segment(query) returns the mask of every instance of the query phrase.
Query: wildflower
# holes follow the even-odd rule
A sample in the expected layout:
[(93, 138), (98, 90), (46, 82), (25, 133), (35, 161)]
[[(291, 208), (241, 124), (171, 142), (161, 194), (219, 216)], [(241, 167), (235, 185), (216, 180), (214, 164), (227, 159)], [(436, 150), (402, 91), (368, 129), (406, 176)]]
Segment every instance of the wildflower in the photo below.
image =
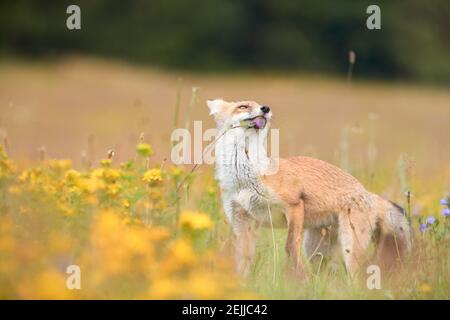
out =
[(174, 242), (171, 248), (171, 258), (177, 262), (176, 265), (178, 267), (189, 264), (194, 263), (196, 259), (195, 253), (189, 241), (185, 239), (180, 239)]
[(74, 298), (73, 293), (69, 290), (67, 290), (66, 283), (66, 279), (65, 275), (61, 273), (54, 269), (50, 269), (44, 271), (40, 273), (30, 282), (25, 283), (21, 283), (17, 286), (22, 298), (29, 299), (69, 299)]
[(212, 197), (213, 196), (217, 195), (216, 194), (216, 188), (212, 187), (209, 187), (207, 190), (207, 194)]
[(153, 149), (149, 144), (143, 143), (139, 143), (136, 148), (137, 153), (141, 155), (142, 156), (147, 157), (151, 157), (149, 156), (153, 155)]
[(112, 241), (115, 246), (120, 241), (120, 237), (115, 236), (122, 234), (123, 230), (123, 224), (119, 217), (115, 212), (111, 211), (105, 211), (99, 213), (94, 223), (92, 239), (92, 243), (96, 246), (100, 248), (106, 248)]
[(148, 182), (148, 183), (162, 181), (162, 174), (160, 169), (154, 168), (153, 169), (147, 170), (144, 175), (143, 177), (143, 181)]
[(49, 184), (45, 184), (43, 187), (43, 189), (46, 193), (51, 194), (56, 194), (57, 190), (56, 186)]
[(448, 208), (444, 208), (442, 212), (442, 214), (445, 216), (443, 217), (447, 217), (450, 216), (450, 209)]
[(441, 199), (440, 200), (440, 204), (444, 206), (450, 205), (449, 201), (448, 200), (448, 199), (443, 198)]
[(71, 160), (67, 159), (55, 160), (57, 159), (50, 159), (48, 163), (51, 169), (55, 170), (56, 171), (64, 171), (69, 169), (72, 167), (72, 163)]
[(92, 194), (89, 194), (85, 197), (86, 203), (91, 204), (97, 204), (98, 202), (98, 200), (96, 196)]
[(119, 187), (117, 185), (113, 184), (108, 186), (106, 191), (108, 195), (112, 197), (116, 196), (119, 192)]
[(427, 219), (427, 224), (432, 225), (436, 220), (433, 216), (429, 216)]
[(121, 169), (128, 170), (132, 169), (134, 165), (134, 162), (131, 160), (128, 161), (123, 163), (120, 163), (120, 165)]
[(19, 181), (23, 183), (25, 183), (28, 179), (30, 175), (30, 172), (27, 170), (23, 171), (19, 176)]
[(182, 167), (175, 166), (171, 168), (171, 174), (174, 178), (178, 178), (182, 175), (184, 171)]
[(63, 203), (59, 203), (58, 206), (59, 209), (63, 215), (68, 216), (72, 216), (76, 214), (76, 211), (74, 209), (67, 205)]
[(220, 287), (215, 279), (210, 275), (203, 272), (198, 272), (191, 274), (188, 280), (188, 285), (191, 291), (197, 298), (204, 299), (208, 299), (220, 297), (221, 292)]
[(157, 210), (161, 210), (159, 211), (166, 209), (168, 205), (167, 204), (164, 200), (162, 200), (155, 203), (154, 208)]
[(420, 231), (423, 233), (425, 233), (427, 229), (427, 224), (425, 223), (421, 223), (420, 227)]
[(187, 211), (181, 214), (180, 219), (180, 224), (184, 229), (193, 230), (206, 230), (212, 228), (213, 224), (211, 219), (207, 214), (203, 213)]
[(15, 185), (13, 185), (8, 188), (8, 192), (11, 194), (19, 194), (21, 192), (21, 188), (20, 190), (19, 186)]
[(150, 199), (151, 199), (155, 201), (161, 200), (163, 198), (163, 194), (160, 189), (153, 188), (149, 191), (149, 195)]
[(170, 278), (157, 278), (153, 281), (151, 290), (152, 298), (163, 299), (169, 299), (175, 296), (184, 294), (183, 288), (178, 280)]
[(104, 189), (104, 185), (103, 181), (100, 180), (95, 177), (89, 177), (91, 178), (84, 179), (78, 182), (77, 187), (78, 187), (85, 192), (89, 193), (93, 193), (100, 189)]
[(153, 226), (149, 233), (149, 240), (158, 241), (166, 240), (170, 238), (171, 233), (170, 230), (165, 227), (163, 227)]
[(67, 182), (72, 184), (73, 183), (79, 178), (81, 174), (78, 171), (71, 169), (67, 171), (65, 175), (65, 180), (66, 178)]
[(105, 169), (103, 172), (103, 176), (105, 180), (105, 181), (110, 182), (115, 182), (119, 177), (120, 179), (120, 173), (118, 170), (112, 169)]
[(106, 168), (110, 167), (112, 163), (112, 159), (104, 159), (100, 161), (101, 166)]
[(129, 209), (130, 207), (130, 203), (128, 199), (124, 199), (123, 201), (122, 199), (122, 205), (125, 209)]
[(154, 254), (152, 244), (148, 240), (148, 236), (147, 230), (140, 228), (126, 228), (122, 235), (120, 240), (122, 245), (126, 248), (127, 254), (136, 254), (152, 256)]
[(91, 175), (91, 176), (97, 178), (101, 178), (103, 177), (104, 169), (100, 168), (99, 168), (92, 170)]
[(432, 289), (430, 285), (426, 284), (423, 284), (419, 286), (419, 290), (424, 293), (428, 293), (431, 292)]
[(0, 179), (7, 176), (10, 173), (12, 173), (16, 171), (16, 168), (14, 164), (9, 160), (7, 155), (5, 151), (1, 145), (0, 146)]

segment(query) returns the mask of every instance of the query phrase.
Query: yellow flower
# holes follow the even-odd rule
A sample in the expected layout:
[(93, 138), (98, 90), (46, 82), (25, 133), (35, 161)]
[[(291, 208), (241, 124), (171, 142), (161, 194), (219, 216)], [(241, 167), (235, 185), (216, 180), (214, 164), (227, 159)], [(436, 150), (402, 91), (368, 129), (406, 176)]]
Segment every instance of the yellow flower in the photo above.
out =
[(101, 166), (106, 168), (111, 166), (112, 162), (112, 159), (104, 159), (100, 161)]
[(52, 269), (39, 273), (31, 282), (22, 283), (18, 284), (20, 297), (24, 299), (68, 299), (73, 298), (73, 292), (67, 289), (66, 284), (66, 275)]
[(215, 188), (212, 186), (210, 186), (209, 188), (208, 186), (207, 193), (209, 196), (213, 196), (216, 195), (216, 188)]
[(92, 178), (82, 179), (77, 185), (78, 187), (85, 192), (89, 193), (93, 193), (98, 190), (104, 188), (104, 182), (95, 177), (90, 177)]
[(85, 197), (87, 203), (90, 204), (97, 204), (98, 202), (98, 200), (96, 196), (92, 194), (88, 195), (87, 194), (86, 199)]
[(171, 168), (171, 175), (175, 178), (176, 178), (180, 177), (183, 173), (184, 171), (182, 167), (175, 166)]
[(153, 201), (160, 200), (161, 200), (163, 196), (163, 192), (162, 194), (161, 190), (154, 188), (153, 188), (149, 191), (149, 195), (150, 199), (155, 200)]
[(2, 160), (0, 156), (0, 174), (2, 174), (2, 173), (6, 175), (6, 174), (13, 173), (16, 171), (16, 167), (13, 163), (13, 162), (6, 158), (3, 159)]
[(189, 290), (194, 296), (194, 298), (201, 299), (212, 299), (220, 297), (222, 293), (220, 285), (217, 283), (217, 279), (214, 279), (210, 274), (203, 272), (198, 271), (190, 275), (188, 282), (188, 286)]
[(121, 240), (122, 244), (126, 249), (127, 252), (131, 254), (150, 255), (153, 250), (152, 244), (148, 240), (148, 231), (142, 228), (138, 228), (126, 227), (124, 232), (122, 234)]
[(91, 175), (92, 177), (101, 178), (103, 177), (104, 169), (100, 168), (99, 168), (92, 170)]
[(192, 247), (190, 242), (186, 239), (180, 239), (176, 241), (175, 242), (171, 248), (171, 253), (170, 257), (176, 259), (174, 260), (178, 263), (176, 265), (180, 266), (181, 265), (194, 263), (196, 259), (195, 253)]
[(156, 278), (152, 284), (150, 295), (151, 298), (158, 299), (166, 299), (175, 298), (185, 293), (182, 285), (179, 281), (172, 278)]
[(169, 239), (171, 234), (170, 230), (165, 227), (159, 227), (155, 226), (151, 228), (149, 234), (149, 239), (155, 241), (160, 241)]
[(167, 204), (164, 200), (161, 200), (154, 204), (154, 208), (157, 210), (162, 210), (166, 209), (168, 205)]
[(120, 178), (120, 173), (118, 170), (112, 169), (107, 169), (103, 171), (103, 175), (104, 179), (108, 182), (113, 182)]
[(11, 194), (19, 194), (21, 190), (19, 186), (15, 185), (13, 185), (8, 188), (8, 192)]
[(157, 168), (152, 168), (154, 169), (147, 170), (144, 175), (143, 180), (144, 181), (149, 183), (153, 182), (157, 182), (162, 181), (162, 175), (161, 170)]
[(212, 228), (213, 224), (213, 223), (211, 219), (208, 214), (198, 212), (186, 211), (181, 214), (180, 219), (180, 224), (182, 228), (189, 230), (206, 230)]
[(50, 194), (54, 194), (58, 191), (57, 190), (56, 186), (50, 184), (46, 184), (43, 186), (43, 190), (48, 193)]
[(55, 253), (62, 254), (66, 254), (70, 253), (72, 248), (74, 247), (76, 239), (63, 232), (57, 231), (52, 231), (49, 233), (48, 240), (48, 246), (46, 247), (50, 252)]
[(52, 159), (48, 161), (48, 163), (50, 168), (57, 171), (64, 171), (69, 169), (72, 167), (72, 163), (71, 160), (67, 159), (62, 159), (58, 160), (54, 159)]
[(115, 212), (111, 211), (105, 211), (98, 214), (94, 223), (92, 242), (98, 247), (101, 248), (107, 247), (108, 245), (112, 243), (115, 245), (120, 242), (120, 236), (124, 229), (123, 223), (119, 217)]
[(136, 148), (137, 153), (145, 157), (149, 157), (149, 156), (153, 155), (153, 149), (149, 144), (145, 143), (139, 143)]
[(65, 175), (65, 179), (68, 180), (66, 181), (72, 184), (75, 183), (75, 182), (81, 175), (78, 171), (71, 169), (67, 171)]
[(124, 199), (123, 201), (122, 199), (122, 206), (127, 209), (131, 208), (130, 207), (130, 203), (128, 199)]
[(4, 252), (13, 251), (15, 247), (15, 240), (13, 236), (11, 235), (1, 235), (0, 238), (0, 251)]
[(111, 184), (113, 185), (108, 185), (107, 190), (106, 190), (108, 195), (110, 195), (112, 197), (116, 196), (119, 192), (119, 187), (115, 184)]
[(432, 287), (429, 285), (425, 283), (419, 286), (419, 291), (423, 292), (424, 293), (428, 293), (432, 291)]
[(76, 214), (76, 211), (74, 209), (67, 205), (63, 203), (59, 203), (58, 206), (58, 207), (65, 216), (71, 216)]
[(19, 181), (23, 183), (27, 181), (30, 175), (29, 171), (27, 170), (26, 170), (22, 172), (19, 177)]

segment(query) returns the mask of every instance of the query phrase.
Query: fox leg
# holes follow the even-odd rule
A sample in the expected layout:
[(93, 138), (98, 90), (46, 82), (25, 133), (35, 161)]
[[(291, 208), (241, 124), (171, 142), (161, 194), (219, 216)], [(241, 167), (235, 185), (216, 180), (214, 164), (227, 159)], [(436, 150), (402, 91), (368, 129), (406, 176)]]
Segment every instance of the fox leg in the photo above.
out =
[(332, 225), (331, 228), (319, 228), (317, 227), (305, 229), (304, 234), (303, 247), (306, 256), (308, 260), (312, 261), (317, 260), (314, 258), (320, 255), (326, 258), (330, 257), (334, 248), (336, 239), (336, 226)]
[(339, 215), (339, 239), (346, 268), (348, 273), (353, 277), (368, 260), (368, 246), (369, 246), (372, 234), (372, 226), (365, 212), (357, 211), (349, 211)]
[(252, 264), (254, 259), (255, 249), (255, 238), (254, 234), (252, 230), (251, 220), (244, 209), (240, 208), (235, 213), (233, 216), (233, 231), (235, 235), (235, 261), (236, 271), (244, 277), (248, 276), (251, 270)]
[(304, 218), (304, 203), (302, 199), (298, 204), (293, 205), (289, 205), (287, 212), (288, 230), (288, 235), (285, 249), (287, 253), (293, 264), (294, 272), (301, 277), (304, 276), (304, 268), (301, 255), (301, 250), (302, 237)]

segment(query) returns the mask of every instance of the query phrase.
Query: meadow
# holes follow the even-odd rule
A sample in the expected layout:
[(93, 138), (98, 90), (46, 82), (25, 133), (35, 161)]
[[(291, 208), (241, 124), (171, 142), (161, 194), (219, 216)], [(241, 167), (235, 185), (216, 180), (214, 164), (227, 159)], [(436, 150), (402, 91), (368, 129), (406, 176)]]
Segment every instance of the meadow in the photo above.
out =
[[(448, 299), (450, 295), (450, 147), (450, 91), (446, 88), (435, 88), (396, 82), (379, 82), (358, 79), (356, 66), (354, 80), (309, 75), (246, 73), (217, 75), (188, 73), (145, 68), (111, 61), (73, 57), (51, 62), (38, 62), (5, 60), (0, 65), (0, 299), (87, 299), (91, 298), (148, 299), (243, 299), (247, 298), (306, 299)], [(333, 261), (310, 265), (306, 281), (294, 281), (286, 275), (285, 230), (260, 229), (256, 261), (249, 279), (242, 280), (233, 271), (231, 233), (223, 215), (213, 167), (204, 165), (191, 174), (191, 166), (176, 166), (170, 162), (170, 134), (174, 128), (192, 128), (193, 120), (202, 120), (204, 129), (214, 127), (214, 121), (209, 118), (205, 100), (219, 97), (230, 100), (251, 99), (270, 106), (274, 113), (273, 127), (280, 130), (280, 156), (309, 155), (334, 163), (355, 175), (369, 189), (404, 206), (411, 220), (415, 241), (414, 252), (393, 271), (382, 271), (380, 290), (370, 290), (366, 285), (367, 273), (352, 279), (348, 277), (338, 256)], [(66, 288), (67, 268), (75, 264), (81, 269), (81, 290), (70, 290)]]

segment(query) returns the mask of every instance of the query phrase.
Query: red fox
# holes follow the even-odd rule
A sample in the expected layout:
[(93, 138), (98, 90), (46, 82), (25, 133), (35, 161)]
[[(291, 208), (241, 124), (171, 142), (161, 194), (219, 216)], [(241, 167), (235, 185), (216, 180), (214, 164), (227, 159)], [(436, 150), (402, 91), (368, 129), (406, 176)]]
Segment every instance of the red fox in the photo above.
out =
[(332, 164), (309, 157), (295, 157), (284, 159), (270, 159), (267, 155), (265, 144), (272, 115), (270, 108), (251, 101), (227, 102), (221, 99), (206, 101), (211, 113), (214, 117), (220, 132), (216, 141), (216, 177), (220, 185), (225, 214), (236, 238), (236, 268), (239, 273), (246, 275), (250, 270), (255, 248), (254, 234), (251, 229), (252, 221), (262, 224), (276, 226), (287, 226), (288, 232), (285, 248), (296, 274), (304, 275), (301, 250), (302, 241), (305, 257), (310, 257), (319, 252), (326, 255), (331, 247), (323, 241), (324, 231), (330, 226), (336, 230), (347, 272), (353, 276), (366, 260), (368, 246), (375, 233), (380, 233), (378, 250), (388, 245), (395, 245), (395, 251), (400, 256), (411, 250), (411, 229), (404, 211), (401, 207), (366, 190), (356, 178)]

